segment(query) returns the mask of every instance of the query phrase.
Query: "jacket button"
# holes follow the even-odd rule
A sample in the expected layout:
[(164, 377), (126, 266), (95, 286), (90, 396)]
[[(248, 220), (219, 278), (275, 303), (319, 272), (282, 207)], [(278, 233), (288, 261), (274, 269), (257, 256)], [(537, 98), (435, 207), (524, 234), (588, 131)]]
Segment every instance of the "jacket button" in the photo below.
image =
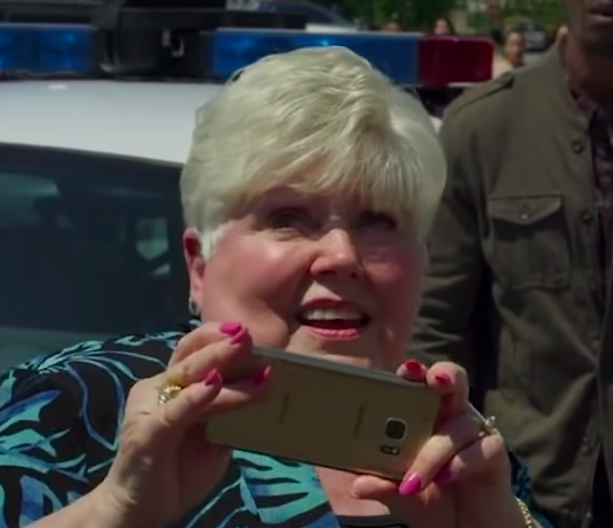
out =
[(579, 154), (583, 152), (585, 148), (585, 144), (583, 140), (579, 139), (576, 139), (572, 141), (571, 146), (572, 144), (572, 149), (575, 153)]
[(580, 450), (582, 454), (586, 455), (590, 455), (593, 451), (593, 446), (591, 440), (588, 435), (585, 435), (582, 439)]
[(526, 202), (525, 202), (521, 204), (519, 213), (519, 217), (522, 221), (526, 221), (530, 219), (531, 217), (531, 212), (530, 205)]
[(591, 223), (593, 217), (592, 216), (591, 212), (584, 210), (580, 215), (581, 220), (586, 224)]

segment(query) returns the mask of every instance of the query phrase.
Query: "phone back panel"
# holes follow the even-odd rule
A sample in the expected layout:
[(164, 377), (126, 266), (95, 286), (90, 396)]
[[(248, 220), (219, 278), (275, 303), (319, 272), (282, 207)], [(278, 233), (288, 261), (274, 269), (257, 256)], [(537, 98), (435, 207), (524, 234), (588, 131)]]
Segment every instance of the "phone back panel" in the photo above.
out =
[(431, 434), (439, 402), (439, 396), (421, 384), (410, 383), (391, 374), (363, 370), (284, 352), (266, 353), (260, 350), (267, 364), (273, 365), (270, 390), (266, 398), (252, 405), (212, 417), (207, 425), (207, 435), (210, 442), (240, 449), (358, 473), (372, 474), (392, 479), (401, 479), (418, 450)]

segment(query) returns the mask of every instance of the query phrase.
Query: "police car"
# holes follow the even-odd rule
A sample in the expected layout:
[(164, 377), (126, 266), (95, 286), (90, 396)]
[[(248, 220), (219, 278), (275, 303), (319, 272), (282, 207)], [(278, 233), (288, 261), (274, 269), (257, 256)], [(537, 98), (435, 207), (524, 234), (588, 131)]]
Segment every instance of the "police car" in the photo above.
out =
[[(220, 85), (233, 71), (267, 54), (305, 46), (344, 45), (360, 53), (400, 83), (420, 88), (419, 76), (437, 77), (432, 65), (417, 62), (431, 60), (436, 51), (431, 43), (423, 47), (422, 36), (306, 34), (293, 19), (269, 14), (237, 13), (211, 8), (193, 8), (175, 0), (162, 9), (160, 0), (151, 8), (142, 0), (134, 7), (129, 0), (110, 0), (108, 4), (79, 0), (54, 11), (55, 4), (0, 1), (0, 371), (31, 357), (83, 340), (168, 327), (169, 322), (186, 318), (186, 281), (181, 248), (182, 219), (177, 188), (180, 168), (188, 153), (196, 109), (220, 89)], [(470, 41), (469, 46), (484, 48), (482, 43)]]

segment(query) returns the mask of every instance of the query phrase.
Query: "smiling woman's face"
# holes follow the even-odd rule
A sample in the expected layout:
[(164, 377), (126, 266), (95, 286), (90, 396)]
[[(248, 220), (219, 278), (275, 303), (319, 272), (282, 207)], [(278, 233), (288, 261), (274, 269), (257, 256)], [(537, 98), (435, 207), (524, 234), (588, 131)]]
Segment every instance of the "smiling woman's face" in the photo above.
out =
[(214, 251), (206, 260), (198, 256), (195, 232), (188, 230), (185, 235), (186, 254), (190, 275), (191, 297), (200, 305), (202, 320), (239, 322), (248, 327), (256, 344), (279, 347), (296, 353), (324, 356), (331, 360), (389, 370), (395, 369), (403, 358), (403, 348), (408, 338), (419, 299), (419, 285), (425, 262), (425, 250), (405, 220), (359, 205), (360, 201), (350, 196), (303, 195), (288, 188), (277, 188), (268, 192), (226, 224)]

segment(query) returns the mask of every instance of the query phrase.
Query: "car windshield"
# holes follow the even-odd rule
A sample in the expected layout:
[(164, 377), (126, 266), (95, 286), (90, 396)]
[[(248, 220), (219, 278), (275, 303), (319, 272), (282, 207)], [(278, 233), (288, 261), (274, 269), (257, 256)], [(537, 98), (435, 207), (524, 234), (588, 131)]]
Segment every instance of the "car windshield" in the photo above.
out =
[(259, 4), (259, 9), (266, 11), (274, 11), (282, 13), (300, 15), (304, 16), (307, 22), (312, 24), (333, 25), (348, 27), (354, 26), (348, 21), (330, 9), (318, 5), (305, 2), (296, 2), (276, 1), (272, 1), (264, 1)]
[(182, 223), (177, 187), (180, 166), (126, 158), (38, 148), (0, 145), (0, 371), (31, 358), (83, 340), (96, 339), (118, 334), (160, 330), (186, 316), (185, 279), (180, 246)]

